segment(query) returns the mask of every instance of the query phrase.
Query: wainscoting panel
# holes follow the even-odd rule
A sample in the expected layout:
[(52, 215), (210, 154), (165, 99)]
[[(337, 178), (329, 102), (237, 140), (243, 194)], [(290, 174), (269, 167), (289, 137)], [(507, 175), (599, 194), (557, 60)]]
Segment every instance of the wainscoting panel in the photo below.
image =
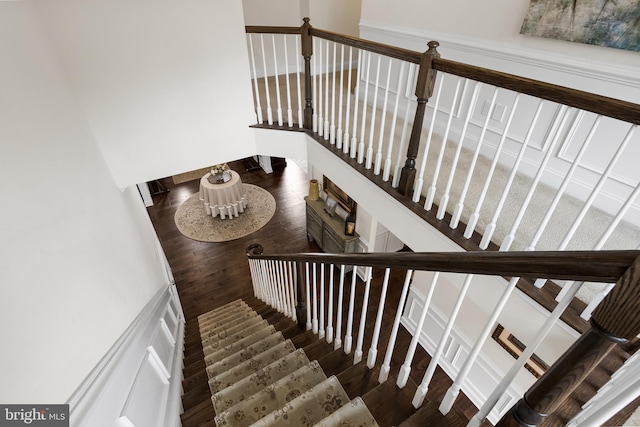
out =
[[(502, 376), (489, 362), (484, 359), (481, 351), (480, 356), (469, 373), (462, 390), (476, 406), (480, 407), (500, 381)], [(467, 338), (457, 333), (454, 326), (452, 333), (445, 347), (440, 362), (440, 367), (453, 379), (461, 369), (472, 348), (472, 342)], [(424, 349), (430, 354), (434, 354), (446, 325), (446, 318), (436, 310), (430, 308), (420, 335), (419, 342)], [(402, 324), (411, 334), (415, 334), (417, 323), (424, 305), (424, 297), (411, 288), (409, 292), (405, 313), (402, 318)], [(490, 414), (488, 420), (495, 424), (523, 394), (525, 389), (514, 385), (502, 396), (496, 407)]]
[(182, 383), (182, 369), (184, 334), (184, 319), (179, 301), (172, 285), (168, 285), (151, 300), (123, 335), (69, 400), (71, 426), (101, 426), (141, 427), (180, 426)]

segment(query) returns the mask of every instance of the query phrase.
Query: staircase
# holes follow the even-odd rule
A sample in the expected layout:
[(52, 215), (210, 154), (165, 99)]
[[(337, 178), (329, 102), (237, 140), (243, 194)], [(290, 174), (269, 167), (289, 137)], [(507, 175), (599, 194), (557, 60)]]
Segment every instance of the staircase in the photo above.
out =
[[(432, 425), (465, 426), (468, 418), (454, 410), (445, 417), (437, 411), (437, 406), (428, 404), (417, 410), (410, 405), (410, 397), (417, 387), (412, 381), (405, 389), (399, 390), (392, 379), (381, 384), (377, 382), (379, 368), (369, 370), (363, 362), (355, 365), (342, 349), (336, 350), (311, 331), (303, 331), (292, 321), (255, 298), (247, 297), (232, 302), (202, 315), (186, 325), (191, 338), (200, 337), (203, 352), (198, 352), (200, 359), (185, 361), (185, 386), (183, 426), (319, 426), (417, 426)], [(204, 393), (203, 385), (205, 380), (210, 393)], [(410, 336), (405, 332), (404, 342), (410, 340)]]

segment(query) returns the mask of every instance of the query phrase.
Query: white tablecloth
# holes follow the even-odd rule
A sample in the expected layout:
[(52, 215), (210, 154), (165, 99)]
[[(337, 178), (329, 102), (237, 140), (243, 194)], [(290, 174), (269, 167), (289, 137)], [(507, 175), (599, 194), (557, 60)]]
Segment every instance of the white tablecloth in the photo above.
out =
[(200, 179), (200, 200), (204, 202), (204, 207), (207, 215), (218, 216), (223, 219), (236, 217), (243, 211), (247, 204), (246, 195), (242, 182), (238, 173), (230, 170), (231, 178), (228, 182), (212, 184), (208, 180), (210, 172)]

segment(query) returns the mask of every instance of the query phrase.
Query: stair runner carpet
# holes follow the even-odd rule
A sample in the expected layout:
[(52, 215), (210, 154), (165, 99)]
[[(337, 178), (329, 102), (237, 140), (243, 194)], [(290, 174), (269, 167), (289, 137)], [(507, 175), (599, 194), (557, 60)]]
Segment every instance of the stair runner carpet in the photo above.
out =
[(218, 427), (227, 426), (239, 427), (248, 426), (316, 426), (321, 427), (346, 426), (373, 427), (378, 425), (361, 398), (350, 399), (335, 376), (327, 378), (317, 361), (310, 361), (302, 349), (298, 349), (243, 301), (238, 300), (199, 316), (198, 320), (214, 409), (216, 413), (215, 422)]

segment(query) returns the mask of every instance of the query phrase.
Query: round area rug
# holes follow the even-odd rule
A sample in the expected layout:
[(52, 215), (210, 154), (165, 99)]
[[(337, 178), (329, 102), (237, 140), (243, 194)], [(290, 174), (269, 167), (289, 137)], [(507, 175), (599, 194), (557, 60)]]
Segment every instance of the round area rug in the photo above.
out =
[(197, 193), (188, 198), (177, 210), (174, 219), (178, 230), (185, 236), (194, 240), (206, 242), (222, 242), (241, 238), (258, 230), (268, 223), (275, 213), (276, 203), (274, 197), (267, 191), (257, 186), (250, 184), (243, 184), (247, 195), (247, 205), (243, 212), (237, 218), (223, 219), (206, 214), (203, 202), (199, 200), (199, 194)]

